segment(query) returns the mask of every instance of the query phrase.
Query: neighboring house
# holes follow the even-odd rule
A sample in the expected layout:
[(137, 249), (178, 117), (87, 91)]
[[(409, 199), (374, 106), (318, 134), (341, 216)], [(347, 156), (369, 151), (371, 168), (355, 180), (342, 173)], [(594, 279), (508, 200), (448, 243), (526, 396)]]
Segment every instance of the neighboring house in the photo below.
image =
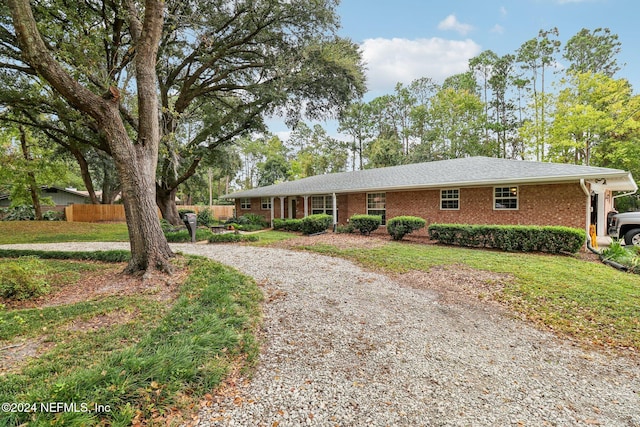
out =
[(638, 188), (630, 173), (617, 169), (481, 157), (466, 158), (314, 176), (294, 181), (233, 193), (224, 197), (235, 199), (237, 215), (250, 213), (262, 215), (268, 220), (276, 218), (301, 218), (310, 214), (323, 213), (333, 215), (335, 224), (345, 224), (350, 216), (357, 214), (371, 214), (382, 215), (384, 220), (401, 215), (412, 215), (424, 218), (429, 223), (556, 225), (588, 229), (590, 224), (596, 224), (598, 235), (607, 235), (606, 215), (614, 206), (615, 192), (635, 193)]
[[(58, 208), (67, 206), (73, 204), (86, 204), (91, 202), (87, 192), (82, 192), (72, 188), (65, 188), (49, 186), (41, 186), (40, 198), (50, 198)], [(9, 195), (0, 195), (0, 207), (9, 207), (11, 203)]]

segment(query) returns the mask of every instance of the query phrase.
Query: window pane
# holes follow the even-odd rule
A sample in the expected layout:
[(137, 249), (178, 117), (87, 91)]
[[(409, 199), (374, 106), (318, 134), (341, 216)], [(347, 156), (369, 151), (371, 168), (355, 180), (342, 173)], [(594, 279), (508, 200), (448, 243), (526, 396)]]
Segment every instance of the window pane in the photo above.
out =
[(495, 209), (518, 209), (518, 187), (496, 187), (494, 190), (494, 198), (495, 200), (494, 205)]
[(441, 209), (459, 209), (459, 189), (450, 189), (448, 190), (441, 190)]
[(367, 193), (367, 209), (386, 209), (386, 193)]

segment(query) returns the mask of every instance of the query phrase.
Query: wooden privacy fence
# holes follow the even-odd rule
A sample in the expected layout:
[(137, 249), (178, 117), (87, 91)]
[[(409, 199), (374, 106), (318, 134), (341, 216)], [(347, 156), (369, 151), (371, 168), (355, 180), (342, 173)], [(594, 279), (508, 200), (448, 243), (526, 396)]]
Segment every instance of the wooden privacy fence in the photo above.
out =
[(213, 216), (217, 219), (221, 219), (225, 220), (234, 216), (235, 205), (215, 205), (211, 206), (205, 205), (178, 205), (177, 207), (179, 211), (185, 209), (191, 210), (197, 213), (203, 210), (211, 209)]
[[(68, 222), (124, 222), (126, 219), (123, 205), (105, 205), (83, 204), (73, 204), (65, 207), (65, 217)], [(211, 209), (215, 218), (221, 218), (225, 219), (233, 216), (234, 206), (228, 206), (212, 206)], [(178, 209), (189, 209), (198, 212), (209, 208), (209, 206), (178, 206)], [(158, 208), (158, 217), (161, 218), (160, 210)]]

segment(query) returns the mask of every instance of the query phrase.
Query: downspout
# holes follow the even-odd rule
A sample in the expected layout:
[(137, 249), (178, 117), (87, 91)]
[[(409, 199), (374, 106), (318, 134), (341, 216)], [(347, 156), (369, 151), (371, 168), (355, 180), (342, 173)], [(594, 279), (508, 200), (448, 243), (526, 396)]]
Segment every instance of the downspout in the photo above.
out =
[(585, 228), (586, 236), (586, 245), (587, 249), (596, 254), (601, 255), (601, 252), (592, 247), (589, 231), (590, 221), (591, 214), (590, 216), (590, 202), (591, 196), (590, 192), (586, 186), (584, 179), (580, 179), (580, 185), (586, 197), (586, 210), (585, 208), (586, 214)]

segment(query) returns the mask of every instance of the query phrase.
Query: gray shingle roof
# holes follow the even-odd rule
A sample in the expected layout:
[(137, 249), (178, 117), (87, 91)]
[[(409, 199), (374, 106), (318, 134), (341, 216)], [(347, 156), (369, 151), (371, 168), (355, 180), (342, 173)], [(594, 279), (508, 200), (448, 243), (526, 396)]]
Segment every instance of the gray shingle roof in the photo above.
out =
[(513, 160), (484, 157), (465, 158), (413, 164), (374, 169), (313, 176), (293, 181), (237, 192), (224, 197), (231, 198), (286, 196), (293, 196), (336, 193), (348, 193), (368, 191), (385, 191), (421, 188), (437, 188), (486, 185), (564, 182), (582, 179), (595, 179), (602, 178), (621, 181), (619, 191), (632, 191), (637, 189), (629, 173), (622, 170), (606, 168), (564, 164)]

